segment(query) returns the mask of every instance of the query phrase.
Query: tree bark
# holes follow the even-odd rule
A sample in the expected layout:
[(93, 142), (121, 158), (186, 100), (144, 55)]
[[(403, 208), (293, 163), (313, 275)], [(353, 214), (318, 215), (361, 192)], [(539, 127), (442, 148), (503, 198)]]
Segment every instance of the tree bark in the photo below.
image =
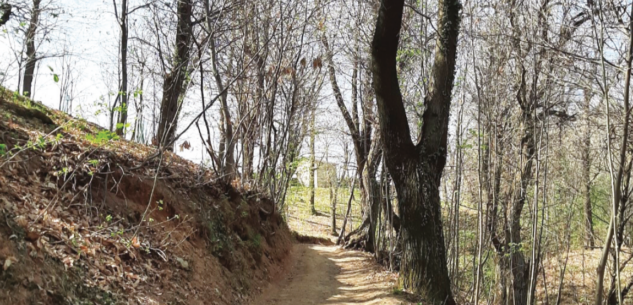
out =
[(309, 170), (309, 180), (310, 202), (310, 209), (312, 216), (317, 214), (315, 207), (315, 192), (317, 181), (315, 181), (315, 172), (316, 168), (315, 155), (315, 127), (316, 109), (312, 109), (311, 113), (310, 124), (310, 140), (309, 147), (310, 151)]
[(426, 98), (420, 141), (417, 145), (413, 144), (398, 81), (396, 62), (404, 4), (404, 0), (383, 0), (379, 10), (372, 46), (372, 70), (374, 77), (374, 86), (380, 119), (380, 131), (382, 135), (385, 160), (387, 167), (396, 187), (401, 220), (402, 248), (403, 252), (400, 279), (404, 287), (422, 295), (429, 304), (456, 304), (453, 298), (446, 260), (446, 255), (442, 225), (440, 196), (439, 192), (440, 180), (446, 161), (449, 115), (455, 68), (455, 63), (459, 30), (461, 3), (457, 0), (443, 0), (439, 2), (438, 35), (433, 70), (433, 84)]
[(173, 65), (170, 73), (165, 76), (163, 87), (163, 93), (158, 130), (156, 136), (161, 146), (167, 146), (168, 151), (173, 149), (175, 134), (177, 127), (179, 110), (184, 90), (184, 84), (187, 72), (189, 62), (192, 32), (191, 28), (192, 6), (192, 0), (179, 0), (177, 9), (178, 19), (176, 38), (176, 53), (173, 60)]
[(220, 144), (220, 154), (221, 169), (223, 174), (223, 178), (227, 181), (231, 181), (236, 174), (235, 157), (234, 155), (236, 143), (234, 135), (233, 123), (228, 103), (228, 92), (222, 79), (217, 63), (218, 59), (214, 37), (210, 37), (211, 62), (214, 78), (218, 91), (221, 92), (220, 99), (221, 107), (220, 105), (221, 128), (222, 136)]
[(2, 11), (2, 15), (0, 15), (0, 26), (1, 26), (7, 23), (9, 20), (11, 16), (12, 12), (12, 7), (11, 5), (7, 3), (2, 3), (4, 4), (0, 5), (0, 10)]
[(352, 178), (352, 182), (349, 188), (350, 190), (350, 195), (348, 200), (346, 212), (343, 220), (342, 227), (336, 242), (337, 245), (340, 245), (344, 238), (345, 234), (345, 230), (347, 225), (348, 217), (350, 216), (351, 208), (351, 204), (354, 197), (354, 192), (357, 175), (353, 175)]
[[(128, 67), (127, 63), (128, 47), (128, 25), (127, 21), (128, 17), (128, 7), (127, 0), (122, 0), (121, 7), (121, 13), (119, 23), (121, 30), (121, 47), (120, 51), (121, 61), (121, 82), (118, 94), (120, 98), (120, 112), (117, 126), (116, 127), (116, 133), (120, 136), (124, 136), (125, 126), (127, 122), (128, 110)], [(115, 11), (116, 13), (116, 6)]]
[(376, 231), (378, 218), (380, 210), (380, 203), (381, 193), (380, 186), (376, 178), (376, 174), (377, 168), (375, 164), (370, 164), (376, 162), (368, 162), (361, 173), (360, 191), (365, 205), (360, 227), (350, 234), (346, 248), (355, 248), (362, 249), (366, 251), (374, 253), (376, 250)]
[(582, 175), (584, 186), (583, 192), (584, 198), (585, 244), (587, 248), (592, 248), (595, 246), (592, 213), (591, 190), (591, 179), (590, 175), (591, 163), (590, 157), (591, 143), (591, 130), (589, 116), (590, 110), (591, 94), (589, 89), (584, 89), (585, 101), (584, 108), (586, 124), (585, 131), (583, 138), (582, 163), (583, 168)]
[(330, 190), (331, 212), (331, 232), (332, 236), (337, 236), (336, 223), (336, 212), (337, 206), (338, 187), (334, 187), (333, 182), (330, 182)]
[(23, 83), (22, 94), (28, 97), (32, 96), (32, 84), (34, 79), (35, 67), (37, 62), (35, 42), (35, 38), (38, 26), (39, 26), (39, 17), (41, 12), (40, 8), (41, 0), (33, 0), (33, 7), (31, 13), (31, 17), (29, 27), (26, 33), (26, 53), (27, 59), (23, 79)]

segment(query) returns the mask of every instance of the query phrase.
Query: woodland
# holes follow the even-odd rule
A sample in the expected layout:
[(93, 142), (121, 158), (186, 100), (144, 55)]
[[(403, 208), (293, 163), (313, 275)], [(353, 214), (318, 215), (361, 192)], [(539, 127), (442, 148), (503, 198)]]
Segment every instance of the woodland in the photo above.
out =
[[(249, 0), (0, 0), (0, 84), (5, 101), (0, 137), (0, 172), (4, 177), (0, 195), (22, 202), (9, 186), (17, 180), (10, 173), (25, 148), (20, 137), (12, 138), (13, 114), (38, 119), (31, 109), (47, 107), (59, 128), (39, 132), (53, 137), (38, 156), (44, 159), (66, 140), (116, 152), (119, 159), (106, 154), (84, 180), (108, 190), (109, 175), (122, 184), (114, 192), (118, 199), (136, 175), (150, 181), (139, 221), (164, 209), (163, 202), (180, 197), (160, 190), (189, 186), (236, 190), (221, 210), (229, 227), (246, 243), (239, 254), (276, 265), (275, 247), (289, 246), (263, 223), (279, 215), (279, 228), (317, 222), (323, 237), (345, 249), (361, 251), (398, 277), (394, 290), (419, 298), (421, 304), (625, 304), (633, 302), (633, 150), (631, 84), (633, 57), (633, 2), (616, 0)], [(237, 274), (230, 247), (217, 246), (233, 237), (218, 225), (224, 221), (204, 219), (202, 227), (213, 253), (227, 270)], [(134, 225), (120, 233), (133, 248), (140, 236), (160, 233)], [(55, 177), (58, 191), (81, 193), (85, 188), (69, 189), (73, 174), (64, 173)], [(88, 136), (71, 131), (54, 137), (58, 130), (72, 122), (85, 122)], [(99, 211), (111, 197), (102, 194), (104, 203), (100, 208), (84, 208), (96, 223), (110, 222)], [(129, 153), (134, 161), (122, 166), (112, 164)], [(225, 198), (212, 192), (194, 198)], [(27, 104), (27, 108), (8, 107), (10, 101)], [(166, 246), (149, 253), (170, 253)], [(60, 163), (73, 156), (61, 154)], [(297, 178), (305, 171), (307, 182)]]

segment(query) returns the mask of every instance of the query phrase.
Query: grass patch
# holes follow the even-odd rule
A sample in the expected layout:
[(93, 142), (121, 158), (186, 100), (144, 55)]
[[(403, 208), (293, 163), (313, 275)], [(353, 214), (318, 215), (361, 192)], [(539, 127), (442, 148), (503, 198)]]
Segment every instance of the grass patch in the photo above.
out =
[[(301, 186), (291, 186), (288, 192), (284, 209), (284, 215), (291, 229), (305, 236), (330, 236), (331, 230), (331, 210), (330, 188), (315, 188), (315, 208), (318, 215), (312, 215), (310, 205), (310, 188)], [(346, 211), (350, 193), (349, 188), (340, 187), (338, 191), (336, 208), (337, 232), (340, 232), (340, 228)], [(346, 231), (349, 232), (351, 227), (355, 227), (359, 224), (361, 216), (360, 195), (360, 191), (355, 188), (352, 204), (352, 208)]]

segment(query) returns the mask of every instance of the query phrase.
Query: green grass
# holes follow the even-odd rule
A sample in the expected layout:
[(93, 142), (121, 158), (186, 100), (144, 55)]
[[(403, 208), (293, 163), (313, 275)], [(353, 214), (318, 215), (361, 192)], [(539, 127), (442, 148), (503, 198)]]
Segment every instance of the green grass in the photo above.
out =
[[(331, 211), (330, 188), (315, 188), (315, 208), (318, 215), (312, 215), (310, 207), (310, 189), (302, 186), (291, 186), (286, 199), (285, 216), (291, 229), (308, 236), (327, 236), (331, 231)], [(338, 189), (336, 210), (337, 226), (337, 232), (339, 232), (346, 211), (350, 193), (349, 188), (342, 187)], [(361, 215), (360, 199), (361, 199), (359, 190), (355, 188), (351, 211), (347, 231), (349, 232), (350, 225), (355, 227), (359, 223)]]

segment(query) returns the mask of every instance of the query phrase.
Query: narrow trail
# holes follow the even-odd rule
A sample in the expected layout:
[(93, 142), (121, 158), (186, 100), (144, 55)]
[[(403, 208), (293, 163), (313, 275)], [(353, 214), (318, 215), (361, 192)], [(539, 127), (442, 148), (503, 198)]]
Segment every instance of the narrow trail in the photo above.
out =
[(393, 277), (385, 272), (380, 272), (380, 268), (372, 261), (370, 256), (360, 252), (343, 250), (335, 246), (326, 246), (298, 244), (294, 246), (291, 265), (285, 279), (272, 284), (265, 291), (263, 295), (253, 301), (252, 305), (260, 305), (333, 304), (341, 305), (348, 304), (412, 304), (402, 298), (393, 294)]

